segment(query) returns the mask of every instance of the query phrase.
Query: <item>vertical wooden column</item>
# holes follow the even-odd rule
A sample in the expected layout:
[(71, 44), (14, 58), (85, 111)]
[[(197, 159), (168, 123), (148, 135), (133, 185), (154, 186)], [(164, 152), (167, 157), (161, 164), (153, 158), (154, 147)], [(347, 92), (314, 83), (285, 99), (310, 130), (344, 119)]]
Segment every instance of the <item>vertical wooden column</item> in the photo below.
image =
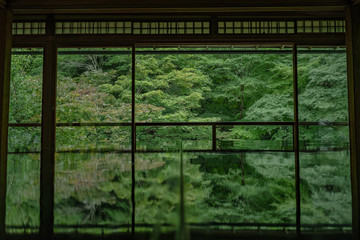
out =
[(41, 165), (40, 188), (40, 236), (42, 240), (47, 240), (52, 239), (53, 235), (54, 217), (54, 187), (55, 153), (55, 135), (56, 113), (55, 109), (56, 105), (56, 86), (57, 64), (57, 50), (52, 37), (54, 34), (54, 22), (52, 17), (48, 17), (46, 29), (48, 40), (45, 46), (44, 53), (43, 82), (42, 116), (41, 150)]
[(8, 10), (2, 9), (0, 7), (0, 115), (1, 113), (0, 122), (0, 239), (5, 239), (5, 227), (6, 205), (6, 190), (7, 168), (7, 154), (8, 132), (9, 106), (10, 75), (11, 55), (11, 49), (12, 41), (11, 37), (12, 15)]
[(131, 164), (132, 188), (131, 192), (132, 214), (132, 221), (131, 230), (132, 234), (135, 234), (135, 209), (136, 211), (135, 204), (135, 162), (136, 140), (136, 119), (135, 110), (136, 112), (135, 105), (135, 90), (136, 72), (135, 74), (136, 66), (135, 68), (136, 61), (136, 57), (135, 53), (136, 49), (134, 44), (132, 47), (132, 115), (131, 119), (132, 123), (131, 132), (131, 142), (132, 140), (131, 149)]
[(355, 240), (360, 238), (359, 230), (360, 220), (359, 221), (360, 213), (360, 3), (355, 6), (351, 6), (346, 10), (347, 40), (347, 55), (348, 77), (349, 107), (350, 129), (350, 141), (351, 163), (351, 173), (352, 195), (352, 209), (353, 217), (352, 215), (353, 236)]
[(218, 21), (216, 16), (212, 16), (210, 22), (210, 34), (213, 35), (217, 35), (218, 33)]
[(298, 63), (297, 46), (296, 43), (293, 47), (293, 77), (294, 111), (294, 115), (293, 138), (293, 144), (295, 155), (295, 185), (296, 207), (296, 233), (299, 238), (301, 231), (301, 211), (300, 206), (301, 208), (300, 187), (300, 162), (299, 157), (300, 159), (299, 152), (299, 119), (298, 114), (299, 116), (298, 99)]

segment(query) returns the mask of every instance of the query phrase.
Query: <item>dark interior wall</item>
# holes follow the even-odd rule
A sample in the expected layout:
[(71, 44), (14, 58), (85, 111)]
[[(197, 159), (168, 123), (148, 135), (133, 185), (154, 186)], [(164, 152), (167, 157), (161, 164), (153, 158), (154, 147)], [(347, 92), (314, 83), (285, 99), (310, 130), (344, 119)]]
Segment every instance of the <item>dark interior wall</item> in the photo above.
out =
[(5, 232), (5, 213), (6, 191), (6, 183), (7, 161), (7, 144), (8, 128), (9, 106), (9, 99), (10, 77), (10, 65), (11, 43), (11, 32), (12, 16), (10, 12), (4, 9), (0, 9), (0, 238), (3, 239)]

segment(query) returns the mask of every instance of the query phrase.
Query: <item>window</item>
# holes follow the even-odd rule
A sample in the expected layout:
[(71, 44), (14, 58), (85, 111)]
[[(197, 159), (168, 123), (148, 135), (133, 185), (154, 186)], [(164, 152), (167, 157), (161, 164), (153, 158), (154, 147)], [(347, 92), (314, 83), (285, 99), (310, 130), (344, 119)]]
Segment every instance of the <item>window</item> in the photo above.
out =
[[(300, 216), (301, 230), (305, 232), (324, 231), (351, 231), (351, 207), (349, 143), (345, 54), (343, 48), (296, 48), (292, 46), (198, 45), (160, 45), (154, 46), (142, 45), (135, 48), (58, 48), (57, 79), (54, 226), (55, 233), (73, 232), (103, 235), (130, 232), (156, 234), (176, 232), (184, 223), (189, 230), (279, 230), (294, 233)], [(7, 216), (7, 228), (9, 232), (37, 232), (39, 227), (39, 187), (41, 138), (42, 66), (42, 49), (13, 49), (10, 114)], [(297, 51), (298, 74), (294, 76), (293, 54)]]
[(8, 138), (7, 187), (6, 214), (6, 231), (9, 233), (33, 233), (39, 231), (40, 195), (40, 161), (41, 139), (42, 97), (42, 87), (43, 49), (13, 49), (11, 68), (10, 103)]

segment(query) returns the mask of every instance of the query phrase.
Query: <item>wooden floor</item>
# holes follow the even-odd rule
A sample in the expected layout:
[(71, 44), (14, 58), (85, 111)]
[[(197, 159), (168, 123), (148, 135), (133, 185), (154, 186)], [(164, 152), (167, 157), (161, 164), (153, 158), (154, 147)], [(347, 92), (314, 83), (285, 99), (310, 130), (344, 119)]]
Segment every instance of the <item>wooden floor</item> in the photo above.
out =
[[(351, 234), (338, 232), (334, 233), (303, 234), (298, 238), (295, 233), (275, 232), (266, 231), (266, 232), (259, 231), (249, 232), (242, 232), (206, 231), (192, 231), (190, 238), (192, 240), (231, 240), (235, 239), (248, 240), (296, 240), (351, 240), (353, 239)], [(53, 240), (120, 240), (167, 240), (178, 239), (175, 233), (171, 233), (156, 235), (149, 233), (139, 233), (134, 235), (123, 233), (125, 234), (117, 234), (101, 236), (96, 235), (76, 234), (56, 234)], [(6, 240), (36, 240), (40, 239), (38, 235), (28, 235), (8, 235)]]

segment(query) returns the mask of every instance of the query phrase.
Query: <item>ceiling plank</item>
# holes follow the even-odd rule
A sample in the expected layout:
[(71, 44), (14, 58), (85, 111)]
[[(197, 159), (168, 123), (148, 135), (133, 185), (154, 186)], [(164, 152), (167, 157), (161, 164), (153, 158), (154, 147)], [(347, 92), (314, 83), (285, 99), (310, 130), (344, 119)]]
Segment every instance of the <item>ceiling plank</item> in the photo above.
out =
[(75, 1), (71, 0), (49, 0), (45, 1), (41, 0), (8, 0), (8, 6), (16, 13), (33, 12), (46, 13), (83, 13), (100, 12), (107, 13), (111, 12), (122, 13), (134, 13), (138, 12), (142, 13), (151, 12), (240, 12), (263, 11), (293, 11), (297, 10), (304, 11), (340, 11), (350, 4), (348, 0), (270, 0), (224, 0), (220, 1), (198, 0), (150, 0), (135, 0), (129, 1), (107, 0), (79, 0)]
[(113, 14), (132, 14), (165, 13), (227, 13), (252, 13), (257, 12), (271, 13), (275, 11), (280, 12), (340, 12), (344, 12), (345, 7), (313, 7), (291, 8), (282, 8), (277, 8), (201, 8), (197, 9), (181, 8), (130, 8), (126, 9), (122, 8), (98, 8), (100, 9), (93, 8), (89, 9), (85, 8), (75, 9), (63, 9), (59, 8), (55, 9), (14, 9), (10, 8), (15, 15), (22, 14)]

